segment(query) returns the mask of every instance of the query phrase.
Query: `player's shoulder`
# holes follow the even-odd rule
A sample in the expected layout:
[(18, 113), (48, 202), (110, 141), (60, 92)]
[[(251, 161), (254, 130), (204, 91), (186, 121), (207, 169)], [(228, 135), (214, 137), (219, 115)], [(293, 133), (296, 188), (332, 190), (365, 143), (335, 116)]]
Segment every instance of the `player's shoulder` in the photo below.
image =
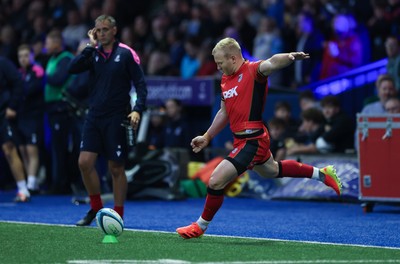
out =
[(256, 61), (247, 61), (247, 67), (254, 68), (256, 68), (261, 64), (262, 60), (258, 60)]
[(119, 44), (118, 42), (118, 49), (120, 49), (124, 56), (130, 57), (131, 58), (138, 64), (140, 64), (140, 59), (138, 55), (134, 49), (133, 49), (129, 46), (125, 44), (120, 42)]

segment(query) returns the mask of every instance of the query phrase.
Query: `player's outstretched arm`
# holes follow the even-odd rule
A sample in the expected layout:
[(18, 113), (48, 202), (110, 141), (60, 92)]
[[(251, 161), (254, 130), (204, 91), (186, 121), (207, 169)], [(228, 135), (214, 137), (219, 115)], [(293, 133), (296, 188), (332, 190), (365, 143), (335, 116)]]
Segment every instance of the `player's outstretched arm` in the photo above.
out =
[(267, 76), (271, 75), (274, 71), (276, 71), (288, 66), (296, 60), (301, 60), (310, 58), (310, 55), (306, 53), (302, 52), (291, 52), (289, 53), (281, 53), (273, 55), (272, 57), (262, 62), (259, 67), (259, 71), (265, 76)]

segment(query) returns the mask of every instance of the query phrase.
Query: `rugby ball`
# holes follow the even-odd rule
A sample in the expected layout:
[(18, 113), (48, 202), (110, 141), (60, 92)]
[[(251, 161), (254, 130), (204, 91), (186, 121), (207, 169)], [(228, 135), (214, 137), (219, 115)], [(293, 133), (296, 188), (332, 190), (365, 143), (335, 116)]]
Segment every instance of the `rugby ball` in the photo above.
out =
[(110, 208), (103, 208), (97, 212), (96, 217), (97, 226), (107, 235), (120, 236), (122, 233), (124, 228), (124, 224), (123, 220), (118, 213), (114, 210)]

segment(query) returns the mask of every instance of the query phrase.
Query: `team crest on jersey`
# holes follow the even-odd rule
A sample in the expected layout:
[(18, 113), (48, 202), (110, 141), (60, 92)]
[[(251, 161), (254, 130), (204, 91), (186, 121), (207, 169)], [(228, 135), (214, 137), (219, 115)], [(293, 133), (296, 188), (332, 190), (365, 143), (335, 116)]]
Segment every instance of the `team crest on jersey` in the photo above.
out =
[(99, 57), (97, 55), (95, 58), (96, 63), (97, 62), (98, 62)]
[(120, 60), (120, 55), (118, 54), (114, 60), (115, 62), (119, 62)]
[(238, 77), (238, 82), (242, 82), (241, 81), (243, 77), (243, 73), (241, 73)]

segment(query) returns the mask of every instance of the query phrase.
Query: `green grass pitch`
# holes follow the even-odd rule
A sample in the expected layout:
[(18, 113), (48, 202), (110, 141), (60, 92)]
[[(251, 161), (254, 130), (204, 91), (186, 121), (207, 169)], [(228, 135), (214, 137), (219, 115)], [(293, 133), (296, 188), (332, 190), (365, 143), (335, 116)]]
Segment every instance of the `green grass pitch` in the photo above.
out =
[(320, 243), (311, 243), (262, 239), (215, 236), (206, 235), (199, 239), (184, 240), (174, 233), (125, 230), (118, 239), (119, 243), (111, 244), (102, 243), (103, 233), (97, 228), (88, 228), (80, 227), (0, 222), (0, 263), (132, 263), (172, 263), (176, 264), (197, 263), (245, 263), (265, 264), (338, 263), (400, 263), (400, 249), (355, 246)]

